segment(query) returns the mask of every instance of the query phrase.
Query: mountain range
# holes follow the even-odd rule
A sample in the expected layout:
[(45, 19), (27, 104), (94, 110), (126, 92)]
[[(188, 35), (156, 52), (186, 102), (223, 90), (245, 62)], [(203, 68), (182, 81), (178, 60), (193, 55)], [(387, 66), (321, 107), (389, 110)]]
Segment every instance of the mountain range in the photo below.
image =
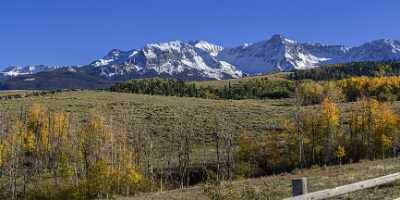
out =
[[(286, 71), (294, 69), (304, 69), (317, 67), (326, 64), (331, 64), (362, 61), (400, 60), (400, 42), (395, 40), (383, 39), (368, 42), (356, 47), (347, 47), (343, 45), (326, 45), (318, 43), (304, 43), (295, 41), (280, 35), (274, 35), (269, 39), (252, 44), (245, 44), (237, 47), (227, 48), (204, 41), (192, 41), (188, 42), (176, 41), (148, 44), (141, 49), (134, 49), (126, 51), (118, 49), (113, 49), (105, 56), (88, 64), (80, 66), (61, 66), (31, 65), (23, 67), (15, 66), (8, 67), (0, 72), (0, 79), (3, 79), (2, 84), (3, 88), (10, 88), (14, 85), (20, 85), (21, 82), (29, 88), (30, 84), (40, 88), (53, 88), (50, 84), (51, 80), (63, 79), (67, 77), (67, 81), (78, 79), (79, 84), (83, 81), (91, 86), (91, 81), (105, 83), (135, 78), (156, 77), (172, 77), (187, 80), (197, 80), (239, 78), (247, 74), (264, 73), (275, 71)], [(85, 85), (69, 84), (73, 87), (88, 87)]]

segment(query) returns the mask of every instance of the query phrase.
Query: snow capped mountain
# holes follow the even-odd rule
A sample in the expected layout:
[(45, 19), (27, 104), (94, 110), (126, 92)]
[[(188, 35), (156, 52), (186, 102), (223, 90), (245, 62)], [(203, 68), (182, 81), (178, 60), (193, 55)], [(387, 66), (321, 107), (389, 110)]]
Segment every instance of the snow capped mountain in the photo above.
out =
[(98, 67), (99, 66), (111, 65), (122, 64), (130, 57), (134, 55), (134, 54), (138, 52), (138, 50), (124, 51), (117, 49), (112, 49), (107, 55), (101, 59), (98, 60), (91, 64)]
[(200, 40), (196, 41), (194, 41), (190, 42), (190, 44), (209, 53), (211, 56), (216, 57), (224, 48), (221, 46), (217, 46), (219, 45), (212, 44), (208, 42)]
[(90, 76), (90, 80), (99, 79), (107, 81), (112, 80), (125, 80), (134, 78), (157, 77), (171, 77), (189, 80), (238, 78), (243, 76), (243, 73), (264, 73), (274, 71), (285, 71), (295, 69), (304, 69), (317, 67), (323, 64), (332, 64), (349, 62), (366, 61), (400, 60), (400, 41), (385, 39), (369, 42), (357, 47), (348, 48), (342, 45), (325, 45), (318, 43), (301, 43), (277, 34), (267, 40), (250, 44), (249, 43), (233, 48), (227, 48), (200, 40), (186, 42), (175, 41), (147, 44), (141, 49), (134, 49), (127, 51), (116, 49), (112, 50), (102, 58), (95, 61), (88, 65), (81, 67), (49, 66), (45, 65), (11, 66), (0, 72), (0, 80), (22, 75), (33, 75), (39, 72), (54, 72), (51, 76), (74, 73), (78, 76)]
[(1, 71), (0, 74), (7, 77), (13, 77), (23, 75), (33, 74), (45, 71), (52, 71), (59, 68), (61, 68), (64, 66), (57, 66), (39, 65), (28, 65), (26, 66), (10, 66)]
[(294, 69), (302, 69), (318, 67), (323, 64), (330, 64), (350, 62), (369, 61), (400, 60), (400, 42), (395, 40), (385, 39), (378, 40), (366, 43), (360, 46), (349, 48), (342, 45), (325, 45), (317, 43), (301, 43), (288, 39), (281, 35), (274, 35), (268, 40), (252, 44), (248, 44), (234, 48), (227, 48), (218, 54), (218, 59), (228, 62), (244, 72), (251, 73), (255, 73), (277, 71), (284, 71)]
[(147, 44), (143, 49), (127, 51), (115, 50), (111, 51), (108, 55), (92, 63), (91, 66), (95, 67), (99, 71), (101, 76), (112, 78), (118, 76), (148, 76), (152, 75), (171, 76), (184, 76), (188, 79), (213, 79), (236, 78), (241, 77), (243, 74), (232, 65), (224, 61), (220, 61), (215, 57), (224, 48), (204, 41), (183, 42), (179, 41), (171, 41), (171, 42)]
[(358, 47), (354, 47), (350, 49), (349, 53), (343, 61), (347, 62), (364, 61), (369, 61), (392, 60), (400, 60), (400, 42), (398, 41), (393, 40), (389, 39), (382, 39), (366, 43)]
[(218, 58), (234, 65), (243, 71), (249, 73), (255, 73), (275, 71), (284, 71), (292, 69), (303, 69), (315, 67), (324, 62), (344, 56), (348, 50), (348, 49), (343, 46), (339, 46), (305, 43), (300, 43), (286, 38), (281, 35), (274, 35), (268, 40), (252, 44), (248, 44), (238, 47), (223, 50), (218, 56)]

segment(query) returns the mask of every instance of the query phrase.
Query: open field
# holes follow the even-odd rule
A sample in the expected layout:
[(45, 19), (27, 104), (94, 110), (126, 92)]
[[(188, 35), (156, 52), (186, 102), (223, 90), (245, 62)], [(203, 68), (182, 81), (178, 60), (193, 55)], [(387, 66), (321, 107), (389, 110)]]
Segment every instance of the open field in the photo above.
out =
[[(155, 168), (176, 167), (176, 150), (169, 151), (171, 147), (171, 141), (176, 141), (176, 135), (182, 134), (192, 134), (191, 164), (195, 166), (204, 163), (215, 163), (216, 151), (213, 145), (213, 132), (225, 129), (237, 137), (246, 129), (256, 135), (268, 134), (277, 129), (282, 129), (284, 121), (292, 118), (295, 108), (293, 99), (265, 100), (215, 100), (196, 98), (156, 96), (98, 91), (70, 91), (66, 92), (0, 100), (0, 112), (9, 114), (4, 116), (15, 116), (31, 104), (36, 103), (40, 104), (50, 111), (57, 112), (63, 111), (69, 114), (74, 121), (83, 122), (88, 114), (92, 112), (101, 114), (105, 119), (107, 123), (115, 132), (126, 131), (133, 136), (143, 133), (151, 133), (151, 145), (154, 141), (154, 154), (151, 162)], [(290, 180), (295, 177), (304, 176), (309, 178), (310, 192), (355, 182), (400, 171), (400, 163), (397, 158), (381, 161), (367, 161), (350, 165), (329, 167), (325, 169), (318, 167), (302, 171), (295, 171), (290, 174), (251, 179), (239, 180), (224, 185), (239, 193), (245, 188), (253, 188), (257, 191), (272, 195), (270, 199), (279, 199), (290, 195)], [(159, 193), (144, 194), (128, 200), (155, 199), (207, 199), (207, 194), (201, 184), (181, 191), (175, 190)], [(391, 199), (395, 197), (400, 197), (400, 186), (396, 185), (354, 193), (339, 199), (365, 199), (365, 195), (369, 195), (367, 199)], [(341, 112), (341, 118), (346, 122), (352, 103), (341, 103), (337, 105)], [(400, 102), (390, 103), (395, 112), (399, 113)], [(320, 108), (320, 105), (303, 107), (307, 112)], [(12, 117), (8, 120), (2, 120), (12, 123)]]
[(89, 112), (98, 112), (106, 117), (112, 116), (116, 118), (120, 117), (120, 114), (128, 112), (134, 115), (136, 119), (147, 120), (152, 124), (161, 128), (167, 128), (176, 125), (175, 117), (185, 115), (185, 121), (196, 119), (199, 128), (204, 128), (207, 120), (215, 120), (215, 118), (220, 118), (225, 117), (236, 130), (247, 129), (261, 133), (276, 125), (278, 121), (286, 118), (292, 108), (290, 107), (292, 100), (288, 99), (278, 100), (252, 100), (230, 101), (213, 100), (194, 98), (169, 97), (131, 94), (94, 91), (79, 91), (75, 92), (67, 92), (24, 98), (0, 101), (0, 110), (15, 111), (24, 106), (34, 103), (38, 103), (44, 105), (51, 111), (64, 111), (75, 115), (82, 116)]
[[(161, 131), (169, 131), (178, 124), (176, 120), (181, 117), (184, 121), (190, 121), (192, 126), (199, 132), (210, 131), (212, 126), (216, 126), (221, 120), (228, 121), (226, 125), (230, 126), (235, 133), (240, 134), (241, 131), (246, 130), (260, 134), (264, 134), (272, 129), (281, 128), (283, 122), (291, 117), (294, 109), (294, 99), (287, 99), (245, 100), (217, 100), (197, 98), (146, 95), (100, 91), (70, 91), (65, 92), (5, 100), (0, 100), (0, 111), (15, 112), (26, 106), (35, 103), (41, 104), (51, 111), (63, 111), (82, 118), (92, 111), (101, 114), (107, 119), (113, 119), (114, 123), (119, 123), (125, 113), (131, 114), (138, 122), (151, 124)], [(350, 109), (351, 103), (340, 103), (338, 105), (343, 117), (346, 117)], [(400, 102), (391, 102), (392, 106), (396, 112), (400, 112)], [(20, 94), (22, 91), (2, 91), (0, 95), (13, 93)], [(312, 106), (305, 106), (304, 109), (311, 110), (318, 108), (319, 104)]]
[[(256, 135), (263, 135), (277, 129), (282, 129), (285, 121), (291, 119), (294, 112), (293, 99), (263, 100), (216, 100), (196, 98), (156, 96), (98, 91), (72, 91), (65, 92), (5, 100), (0, 100), (0, 111), (14, 115), (34, 103), (40, 104), (50, 111), (57, 112), (63, 111), (70, 114), (71, 118), (79, 123), (83, 121), (89, 113), (100, 113), (110, 125), (119, 132), (121, 127), (127, 126), (129, 135), (139, 134), (147, 126), (154, 135), (153, 139), (159, 148), (163, 149), (169, 145), (168, 141), (183, 129), (193, 133), (192, 141), (193, 147), (193, 163), (200, 162), (200, 157), (195, 154), (203, 154), (203, 142), (207, 143), (206, 149), (211, 156), (214, 151), (212, 144), (213, 140), (213, 133), (225, 129), (237, 137), (246, 130)], [(347, 118), (352, 103), (340, 103), (339, 108), (343, 119)], [(400, 103), (395, 101), (392, 105), (397, 113), (399, 113)], [(319, 105), (303, 107), (310, 111), (320, 107)]]
[[(224, 187), (240, 193), (246, 188), (253, 188), (255, 191), (268, 193), (269, 199), (282, 199), (291, 195), (291, 179), (298, 177), (308, 177), (308, 182), (309, 192), (317, 191), (373, 178), (398, 172), (400, 171), (400, 163), (398, 159), (386, 159), (388, 160), (370, 161), (363, 161), (359, 163), (340, 166), (334, 166), (325, 168), (321, 167), (299, 171), (299, 170), (289, 174), (284, 174), (259, 178), (233, 181), (232, 183), (225, 182)], [(119, 200), (174, 200), (182, 199), (205, 200), (209, 198), (204, 190), (205, 186), (196, 186), (188, 189), (162, 192), (141, 195), (133, 198), (119, 198)], [(397, 182), (389, 185), (348, 194), (333, 199), (357, 199), (361, 200), (372, 199), (394, 199), (400, 197), (400, 183)]]
[[(192, 143), (194, 148), (192, 154), (193, 163), (198, 163), (205, 160), (199, 154), (203, 154), (205, 148), (207, 151), (207, 159), (214, 159), (214, 156), (209, 156), (215, 153), (210, 145), (213, 141), (213, 133), (227, 127), (235, 136), (239, 136), (244, 130), (248, 130), (255, 134), (266, 134), (269, 130), (280, 128), (283, 121), (288, 118), (293, 108), (291, 99), (277, 100), (248, 100), (232, 101), (212, 100), (196, 98), (188, 98), (155, 96), (95, 91), (77, 91), (75, 92), (66, 92), (6, 100), (0, 100), (0, 111), (7, 112), (12, 115), (19, 113), (20, 110), (25, 109), (31, 104), (36, 103), (43, 105), (50, 111), (57, 112), (63, 111), (69, 113), (71, 120), (82, 122), (88, 114), (92, 112), (101, 114), (117, 133), (123, 127), (128, 129), (128, 135), (137, 135), (141, 132), (151, 132), (155, 134), (152, 137), (156, 148), (160, 149), (155, 151), (162, 156), (162, 152), (172, 144), (169, 141), (181, 131), (182, 125), (186, 132), (193, 132)], [(202, 146), (205, 141), (206, 147)]]

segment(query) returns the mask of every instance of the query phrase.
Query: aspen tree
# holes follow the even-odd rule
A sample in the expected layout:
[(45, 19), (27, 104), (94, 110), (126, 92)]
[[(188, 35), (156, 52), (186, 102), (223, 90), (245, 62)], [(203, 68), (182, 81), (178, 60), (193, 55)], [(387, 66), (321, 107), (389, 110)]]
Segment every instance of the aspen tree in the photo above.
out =
[(333, 152), (333, 148), (335, 141), (335, 137), (337, 133), (339, 125), (339, 111), (335, 103), (330, 101), (328, 98), (324, 98), (324, 99), (321, 105), (322, 109), (322, 126), (325, 133), (324, 150), (324, 164), (329, 164), (332, 159)]
[(304, 100), (301, 96), (299, 89), (297, 85), (295, 92), (295, 110), (294, 114), (295, 132), (297, 137), (298, 147), (299, 168), (302, 169), (305, 167), (305, 162), (304, 143), (304, 117), (302, 116), (304, 112), (303, 109), (304, 109), (302, 105), (303, 105)]

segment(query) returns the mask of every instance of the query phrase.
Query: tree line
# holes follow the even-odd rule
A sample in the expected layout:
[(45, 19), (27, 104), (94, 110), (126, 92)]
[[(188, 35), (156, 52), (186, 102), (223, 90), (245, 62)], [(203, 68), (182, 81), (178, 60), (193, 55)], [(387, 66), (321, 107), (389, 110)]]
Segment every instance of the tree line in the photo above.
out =
[(364, 97), (372, 97), (380, 101), (395, 101), (400, 100), (400, 76), (394, 76), (372, 77), (362, 76), (360, 77), (353, 77), (336, 81), (321, 81), (321, 82), (306, 80), (299, 83), (299, 89), (302, 96), (304, 105), (318, 104), (322, 102), (323, 98), (327, 96), (333, 98), (337, 101), (344, 102), (354, 102), (363, 98)]
[(304, 105), (320, 104), (325, 96), (334, 96), (341, 101), (350, 102), (356, 101), (363, 97), (374, 97), (380, 101), (389, 101), (400, 100), (400, 76), (381, 76), (377, 77), (361, 76), (356, 76), (339, 80), (316, 81), (312, 80), (302, 80), (297, 82), (285, 80), (273, 80), (266, 78), (257, 78), (232, 84), (229, 82), (222, 87), (212, 86), (198, 86), (194, 83), (181, 81), (173, 79), (163, 79), (157, 78), (132, 80), (116, 84), (110, 88), (111, 91), (118, 92), (125, 92), (143, 94), (171, 96), (204, 98), (217, 99), (233, 99), (237, 100), (244, 99), (261, 99), (270, 98), (274, 99), (295, 97), (296, 86), (302, 96)]
[(400, 62), (396, 61), (381, 61), (377, 62), (356, 62), (341, 64), (337, 64), (327, 65), (315, 68), (302, 70), (296, 70), (288, 76), (291, 80), (302, 80), (306, 79), (317, 80), (338, 80), (352, 77), (357, 76), (367, 76), (371, 77), (386, 76), (391, 76), (400, 75)]
[(263, 78), (259, 78), (252, 80), (245, 81), (235, 84), (228, 83), (222, 87), (202, 86), (198, 86), (192, 82), (185, 82), (180, 80), (172, 79), (153, 78), (145, 79), (136, 79), (116, 84), (111, 87), (110, 90), (116, 92), (125, 92), (141, 94), (188, 97), (193, 97), (217, 99), (253, 99), (276, 98), (287, 98), (293, 95), (294, 85), (291, 81), (281, 80), (271, 80), (265, 77)]

